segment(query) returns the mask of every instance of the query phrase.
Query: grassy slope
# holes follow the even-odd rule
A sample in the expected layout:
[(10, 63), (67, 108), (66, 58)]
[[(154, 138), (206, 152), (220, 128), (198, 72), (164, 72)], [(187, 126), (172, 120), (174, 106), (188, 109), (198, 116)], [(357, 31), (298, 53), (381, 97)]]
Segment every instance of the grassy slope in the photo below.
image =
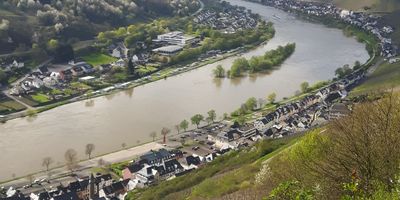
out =
[(366, 82), (359, 86), (355, 88), (352, 92), (352, 94), (358, 94), (375, 91), (377, 90), (384, 89), (393, 88), (391, 87), (399, 88), (400, 84), (400, 62), (399, 62), (392, 64), (386, 63), (378, 67), (378, 68), (366, 81)]
[(258, 144), (256, 150), (243, 150), (239, 152), (233, 152), (218, 158), (213, 162), (208, 164), (203, 168), (197, 170), (182, 177), (176, 178), (170, 181), (163, 182), (158, 185), (142, 190), (133, 192), (128, 195), (128, 199), (160, 199), (161, 197), (164, 199), (183, 199), (187, 198), (191, 199), (204, 198), (216, 198), (241, 190), (251, 188), (254, 184), (254, 178), (260, 169), (262, 162), (286, 148), (300, 139), (302, 135), (297, 135), (277, 140), (265, 141), (260, 144)]

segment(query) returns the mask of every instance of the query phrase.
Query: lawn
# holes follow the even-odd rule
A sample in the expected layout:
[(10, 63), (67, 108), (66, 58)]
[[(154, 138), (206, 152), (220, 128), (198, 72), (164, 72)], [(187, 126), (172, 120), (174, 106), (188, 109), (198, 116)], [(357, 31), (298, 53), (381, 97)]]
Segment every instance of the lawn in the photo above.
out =
[(399, 88), (400, 84), (400, 62), (399, 62), (392, 64), (386, 63), (378, 67), (378, 69), (361, 85), (355, 88), (352, 92), (353, 96), (354, 95), (371, 92), (373, 91), (385, 89), (389, 89), (395, 87)]
[(35, 101), (39, 103), (45, 103), (50, 101), (50, 98), (46, 95), (41, 93), (38, 93), (31, 95), (31, 98)]
[(148, 65), (149, 66), (141, 66), (137, 69), (136, 69), (139, 74), (139, 75), (143, 76), (154, 72), (157, 71), (157, 67)]
[(83, 60), (90, 64), (94, 66), (97, 66), (103, 64), (107, 64), (116, 61), (117, 59), (107, 55), (100, 53), (92, 53), (88, 55), (82, 57)]

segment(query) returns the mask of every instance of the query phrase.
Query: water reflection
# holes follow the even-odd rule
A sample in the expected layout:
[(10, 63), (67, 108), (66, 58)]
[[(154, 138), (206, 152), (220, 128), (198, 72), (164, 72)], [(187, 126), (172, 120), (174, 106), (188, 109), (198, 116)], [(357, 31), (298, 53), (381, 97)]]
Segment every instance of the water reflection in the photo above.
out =
[(213, 78), (213, 83), (215, 84), (216, 88), (220, 89), (222, 85), (222, 83), (224, 80), (223, 79), (225, 78)]
[(130, 99), (132, 97), (134, 92), (134, 88), (129, 88), (125, 90), (124, 89), (124, 94), (126, 94)]
[(88, 99), (90, 100), (86, 100), (85, 103), (85, 107), (94, 107), (95, 103), (96, 102), (92, 99)]

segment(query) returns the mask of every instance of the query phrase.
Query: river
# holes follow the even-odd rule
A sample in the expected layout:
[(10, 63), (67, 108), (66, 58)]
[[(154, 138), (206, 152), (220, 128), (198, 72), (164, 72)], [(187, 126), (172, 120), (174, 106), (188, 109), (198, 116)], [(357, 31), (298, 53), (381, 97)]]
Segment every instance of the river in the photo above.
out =
[(205, 114), (209, 109), (215, 109), (220, 117), (225, 112), (229, 113), (237, 108), (249, 97), (262, 98), (275, 91), (279, 98), (291, 96), (298, 90), (301, 82), (307, 81), (311, 83), (318, 81), (332, 79), (336, 68), (348, 64), (352, 64), (357, 60), (363, 63), (369, 58), (363, 44), (359, 43), (353, 38), (345, 37), (341, 30), (330, 28), (298, 19), (292, 15), (273, 8), (253, 3), (236, 0), (231, 0), (232, 4), (242, 5), (261, 15), (266, 20), (274, 22), (276, 32), (275, 36), (269, 43), (242, 55), (247, 58), (256, 55), (261, 55), (267, 50), (272, 49), (290, 42), (296, 42), (296, 49), (294, 53), (279, 69), (267, 74), (260, 74), (233, 80), (227, 79), (215, 80), (211, 74), (216, 65), (221, 64), (226, 68), (230, 66), (235, 57), (230, 58), (169, 78), (107, 96), (96, 98), (88, 102), (78, 102), (56, 108), (40, 114), (35, 118), (24, 118), (12, 120), (0, 125), (0, 180), (12, 179), (12, 174), (20, 176), (43, 169), (41, 163), (43, 157), (50, 156), (59, 164), (63, 163), (65, 151), (70, 148), (77, 150), (80, 157), (84, 159), (84, 151), (86, 143), (92, 143), (96, 145), (95, 154), (102, 154), (121, 149), (121, 144), (125, 143), (129, 146), (136, 145), (138, 141), (143, 142), (151, 140), (149, 133), (153, 131), (160, 132), (161, 128), (165, 126), (173, 130), (173, 126), (197, 113)]

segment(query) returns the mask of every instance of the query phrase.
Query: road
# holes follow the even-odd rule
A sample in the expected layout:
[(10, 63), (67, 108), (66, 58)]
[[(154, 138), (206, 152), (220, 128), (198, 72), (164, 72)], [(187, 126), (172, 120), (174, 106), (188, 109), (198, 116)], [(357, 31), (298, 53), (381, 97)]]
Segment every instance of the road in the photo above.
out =
[[(102, 159), (106, 163), (116, 163), (124, 161), (130, 160), (138, 156), (142, 155), (151, 150), (157, 150), (165, 147), (159, 143), (155, 142), (150, 143), (144, 144), (139, 146), (130, 148), (91, 159), (82, 161), (77, 164), (79, 166), (74, 170), (74, 174), (78, 177), (71, 176), (71, 172), (63, 166), (51, 169), (48, 173), (44, 171), (36, 174), (30, 177), (24, 177), (2, 184), (1, 187), (7, 188), (12, 187), (20, 189), (23, 194), (27, 194), (40, 192), (45, 190), (49, 190), (58, 186), (62, 183), (65, 184), (75, 181), (79, 177), (89, 176), (92, 172), (92, 168), (99, 166), (99, 160)], [(30, 185), (33, 180), (47, 179), (50, 173), (50, 180), (49, 178), (50, 183), (44, 182), (40, 185), (35, 183), (31, 188), (24, 189), (23, 186)]]

